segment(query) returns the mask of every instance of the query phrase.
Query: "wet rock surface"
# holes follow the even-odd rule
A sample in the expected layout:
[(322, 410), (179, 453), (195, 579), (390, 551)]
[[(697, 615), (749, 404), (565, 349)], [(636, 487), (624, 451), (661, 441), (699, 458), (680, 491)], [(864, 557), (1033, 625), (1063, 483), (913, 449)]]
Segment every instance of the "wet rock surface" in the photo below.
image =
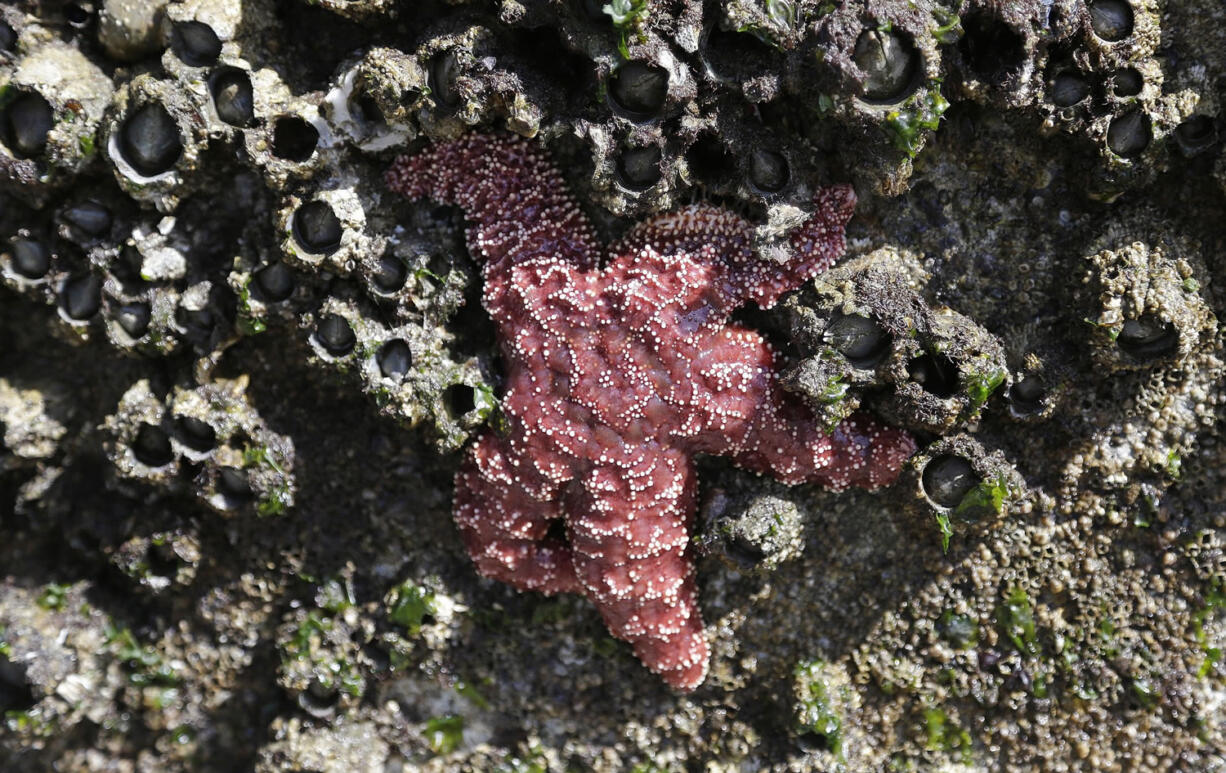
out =
[[(1226, 763), (1226, 496), (1221, 282), (1226, 281), (1226, 154), (1221, 143), (1226, 11), (1210, 0), (656, 2), (296, 0), (54, 3), (24, 0), (0, 6), (0, 760), (3, 770), (926, 770), (963, 765), (992, 770), (1221, 770)], [(394, 156), (470, 131), (512, 131), (544, 142), (606, 240), (645, 216), (699, 199), (737, 209), (757, 223), (757, 249), (771, 256), (821, 184), (853, 182), (860, 197), (845, 260), (771, 312), (740, 315), (777, 345), (787, 384), (825, 426), (865, 409), (913, 431), (922, 444), (896, 486), (870, 494), (783, 487), (705, 460), (694, 542), (713, 665), (705, 685), (683, 697), (661, 685), (580, 599), (518, 593), (476, 575), (450, 517), (458, 448), (499, 421), (500, 359), (456, 212), (390, 196), (381, 177)]]

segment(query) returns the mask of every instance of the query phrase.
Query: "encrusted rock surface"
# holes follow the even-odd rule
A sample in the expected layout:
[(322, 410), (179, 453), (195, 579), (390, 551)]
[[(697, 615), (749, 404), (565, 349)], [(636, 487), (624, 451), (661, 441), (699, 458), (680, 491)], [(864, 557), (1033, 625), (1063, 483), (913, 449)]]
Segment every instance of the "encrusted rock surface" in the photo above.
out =
[[(1226, 770), (1226, 445), (1221, 439), (1226, 352), (1219, 324), (1226, 271), (1225, 12), (1217, 0), (672, 0), (329, 0), (17, 1), (0, 4), (0, 760), (3, 770), (742, 770)], [(849, 182), (859, 198), (844, 263), (770, 310), (742, 309), (731, 320), (766, 337), (824, 429), (858, 409), (914, 432), (920, 446), (896, 485), (871, 493), (782, 486), (709, 457), (698, 459), (694, 581), (712, 660), (705, 684), (683, 696), (651, 676), (583, 598), (519, 593), (476, 574), (452, 519), (453, 478), (472, 439), (505, 431), (505, 370), (458, 211), (393, 195), (382, 180), (393, 159), (474, 131), (518, 133), (547, 150), (602, 242), (617, 242), (634, 223), (697, 202), (741, 213), (762, 259), (785, 264), (788, 232), (808, 217), (816, 189)]]

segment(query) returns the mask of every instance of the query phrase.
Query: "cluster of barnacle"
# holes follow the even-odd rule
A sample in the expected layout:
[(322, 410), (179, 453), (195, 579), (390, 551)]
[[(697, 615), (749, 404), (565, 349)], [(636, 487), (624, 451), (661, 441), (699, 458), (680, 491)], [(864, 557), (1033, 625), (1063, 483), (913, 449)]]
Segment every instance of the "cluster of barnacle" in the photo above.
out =
[(712, 488), (704, 497), (699, 513), (699, 531), (694, 543), (701, 552), (716, 555), (736, 571), (769, 571), (786, 561), (796, 558), (804, 550), (803, 527), (806, 515), (802, 503), (790, 496), (786, 486), (746, 476), (730, 476), (726, 485)]
[(1026, 486), (1000, 451), (989, 451), (965, 430), (974, 428), (989, 397), (1016, 387), (1001, 341), (971, 319), (947, 307), (931, 305), (919, 292), (926, 278), (916, 258), (888, 246), (845, 263), (818, 277), (810, 287), (784, 302), (791, 321), (791, 339), (800, 357), (782, 376), (783, 385), (803, 398), (819, 420), (832, 428), (863, 405), (916, 433), (946, 436), (925, 448), (908, 463), (901, 486), (915, 489), (915, 508), (924, 516), (908, 519), (928, 530), (935, 517), (948, 544), (954, 517), (968, 524), (994, 523), (1024, 491)]
[[(1097, 173), (1087, 179), (1089, 194), (1110, 200), (1129, 187), (1152, 179), (1173, 146), (1186, 157), (1199, 154), (1217, 142), (1218, 106), (1215, 89), (1202, 68), (1172, 60), (1163, 49), (1162, 7), (1152, 0), (1102, 0), (1000, 3), (972, 0), (952, 9), (938, 3), (913, 3), (895, 10), (890, 3), (849, 3), (827, 23), (832, 35), (848, 37), (857, 34), (855, 13), (866, 13), (878, 23), (878, 29), (861, 31), (849, 58), (836, 46), (829, 61), (850, 81), (860, 77), (860, 97), (833, 103), (835, 112), (868, 126), (877, 121), (910, 156), (918, 150), (924, 128), (933, 129), (950, 99), (1038, 112), (1047, 130), (1080, 134), (1099, 147), (1103, 161)], [(1174, 30), (1183, 20), (1171, 17), (1166, 24)]]
[[(1166, 155), (1175, 150), (1187, 158), (1204, 152), (1217, 141), (1217, 93), (1201, 68), (1176, 66), (1163, 49), (1162, 7), (1151, 0), (1094, 0), (1073, 16), (1061, 43), (1051, 44), (1044, 70), (1046, 96), (1040, 101), (1048, 127), (1085, 136), (1101, 148), (1106, 165), (1090, 192), (1100, 198), (1112, 199), (1129, 183), (1149, 181)], [(1167, 25), (1175, 29), (1183, 20), (1168, 16)]]
[(52, 211), (49, 222), (32, 217), (12, 235), (0, 253), (0, 275), (4, 284), (28, 297), (57, 307), (59, 331), (72, 341), (102, 337), (124, 352), (150, 356), (166, 355), (186, 347), (195, 352), (208, 352), (230, 333), (219, 284), (198, 261), (190, 260), (194, 244), (183, 224), (172, 217), (115, 212), (124, 202), (104, 185), (74, 191)]
[(54, 414), (59, 412), (50, 409), (49, 402), (63, 402), (62, 397), (57, 401), (42, 389), (26, 389), (0, 377), (0, 444), (6, 452), (0, 459), (0, 474), (19, 469), (37, 470), (53, 466), (62, 453), (61, 442), (69, 430)]
[[(357, 198), (343, 193), (330, 198), (325, 190), (308, 202), (283, 208), (284, 235), (282, 259), (264, 264), (240, 257), (228, 278), (238, 300), (237, 325), (246, 332), (260, 332), (272, 325), (298, 326), (306, 331), (312, 362), (354, 375), (384, 413), (413, 425), (423, 421), (433, 427), (436, 446), (443, 450), (457, 449), (494, 409), (489, 369), (479, 358), (459, 354), (445, 323), (461, 304), (470, 277), (433, 244), (401, 225), (386, 224), (389, 242), (379, 251), (333, 243), (322, 248), (315, 246), (346, 230), (336, 212), (362, 211)], [(313, 262), (334, 261), (359, 282), (332, 283), (324, 294), (295, 279), (295, 268), (310, 269)]]
[[(266, 58), (257, 36), (276, 24), (271, 4), (189, 0), (160, 7), (90, 10), (68, 36), (60, 33), (66, 21), (47, 14), (37, 18), (9, 5), (0, 10), (0, 184), (9, 197), (0, 202), (0, 282), (16, 292), (57, 307), (60, 333), (73, 340), (103, 338), (128, 354), (160, 356), (182, 351), (214, 361), (233, 341), (277, 325), (308, 340), (318, 363), (354, 373), (386, 412), (409, 423), (434, 425), (440, 449), (456, 449), (493, 408), (489, 372), (476, 357), (460, 353), (445, 325), (462, 303), (471, 279), (455, 237), (444, 234), (437, 217), (382, 206), (381, 174), (362, 157), (401, 147), (418, 133), (414, 120), (393, 127), (382, 115), (405, 111), (404, 96), (415, 87), (430, 92), (397, 50), (375, 49), (343, 64), (327, 90), (297, 94)], [(133, 65), (114, 72), (107, 59)], [(96, 31), (97, 47), (84, 37), (87, 30)], [(232, 192), (218, 202), (217, 190)]]
[[(1153, 0), (1072, 0), (999, 3), (989, 1), (892, 3), (865, 0), (812, 7), (805, 3), (765, 3), (765, 8), (785, 6), (790, 13), (753, 15), (730, 3), (719, 28), (753, 34), (770, 44), (759, 56), (796, 57), (774, 77), (740, 71), (745, 96), (765, 110), (774, 91), (761, 85), (772, 80), (808, 106), (811, 118), (836, 117), (841, 128), (816, 119), (799, 124), (818, 148), (826, 146), (840, 130), (853, 132), (856, 142), (839, 144), (840, 157), (850, 166), (876, 169), (884, 188), (897, 191), (911, 171), (905, 159), (915, 156), (952, 101), (966, 101), (1038, 114), (1044, 128), (1082, 135), (1100, 149), (1101, 161), (1096, 174), (1087, 177), (1088, 193), (1109, 200), (1128, 188), (1152, 179), (1173, 151), (1192, 157), (1214, 146), (1218, 137), (1220, 104), (1211, 76), (1195, 61), (1177, 61), (1171, 54), (1171, 30), (1188, 37), (1198, 25), (1199, 6), (1166, 9)], [(761, 67), (751, 56), (742, 56), (740, 68)], [(882, 153), (881, 138), (894, 145), (898, 153)], [(799, 65), (803, 56), (815, 57), (819, 64)]]
[[(84, 338), (96, 331), (124, 350), (156, 356), (188, 346), (199, 356), (274, 324), (304, 329), (316, 362), (352, 373), (383, 410), (408, 422), (433, 424), (441, 448), (455, 448), (491, 413), (490, 374), (480, 359), (461, 354), (445, 327), (471, 279), (452, 240), (384, 204), (379, 180), (366, 163), (423, 135), (438, 140), (495, 120), (522, 134), (577, 138), (589, 147), (594, 197), (616, 214), (664, 208), (692, 186), (768, 206), (768, 223), (786, 224), (808, 205), (807, 181), (819, 173), (831, 141), (840, 138), (839, 161), (884, 173), (887, 188), (904, 178), (898, 163), (915, 154), (948, 105), (951, 79), (963, 98), (1049, 106), (1051, 124), (1092, 133), (1120, 160), (1142, 156), (1150, 139), (1172, 134), (1188, 153), (1214, 140), (1213, 104), (1163, 87), (1155, 10), (1143, 2), (967, 3), (954, 11), (939, 3), (733, 2), (709, 13), (700, 5), (542, 1), (503, 4), (496, 19), (465, 9), (425, 31), (412, 51), (375, 46), (343, 63), (325, 91), (296, 91), (257, 39), (277, 22), (270, 4), (185, 0), (151, 12), (107, 10), (92, 22), (105, 57), (127, 63), (158, 61), (111, 78), (87, 53), (97, 49), (64, 41), (52, 24), (5, 7), (0, 72), (0, 166), (16, 199), (6, 208), (0, 274), (6, 286), (57, 305), (64, 329)], [(951, 376), (945, 355), (890, 359), (927, 372), (925, 390), (911, 374), (896, 374), (898, 400), (930, 403), (921, 426), (942, 431), (973, 409), (974, 396), (940, 393)], [(267, 219), (213, 231), (196, 197), (229, 185), (241, 207), (269, 211)], [(811, 365), (815, 409), (833, 421), (855, 401), (825, 400), (831, 379), (854, 383), (867, 369), (819, 375)], [(385, 1), (324, 5), (365, 24), (397, 11)], [(929, 314), (930, 327), (949, 338), (964, 318)], [(879, 405), (893, 418), (907, 415), (907, 406)], [(1090, 85), (1090, 72), (1103, 73), (1101, 95)], [(228, 246), (204, 246), (201, 231)]]
[(1114, 525), (1126, 520), (1167, 519), (1161, 506), (1164, 491), (1186, 475), (1185, 464), (1202, 456), (1206, 428), (1214, 424), (1221, 400), (1213, 384), (1222, 377), (1221, 334), (1212, 310), (1210, 275), (1197, 240), (1173, 230), (1164, 214), (1145, 207), (1128, 207), (1112, 218), (1101, 231), (1069, 247), (1071, 282), (1061, 282), (1055, 315), (1026, 322), (1002, 332), (1013, 378), (998, 390), (999, 416), (1014, 424), (1044, 429), (1017, 435), (1032, 447), (1029, 452), (1005, 437), (1017, 458), (1030, 457), (1061, 460), (1048, 468), (1031, 467), (1026, 474), (1048, 479), (1058, 501), (1045, 504), (1062, 512), (1095, 512)]
[[(630, 0), (609, 4), (577, 0), (533, 0), (502, 4), (498, 20), (466, 16), (460, 32), (431, 32), (414, 53), (389, 56), (371, 96), (389, 120), (410, 114), (420, 131), (436, 139), (497, 117), (518, 133), (581, 140), (591, 158), (590, 186), (597, 200), (615, 214), (633, 214), (672, 206), (692, 187), (766, 208), (769, 220), (808, 206), (808, 182), (832, 164), (854, 169), (889, 190), (898, 190), (910, 174), (910, 161), (937, 127), (952, 98), (1004, 103), (1011, 107), (1050, 106), (1044, 77), (1064, 44), (1106, 28), (1114, 0), (1010, 3), (870, 2), (729, 2), (711, 10), (695, 0), (667, 4)], [(524, 29), (532, 33), (538, 56), (524, 58)], [(1120, 41), (1136, 39), (1148, 26), (1141, 24), (1120, 33)], [(1212, 141), (1212, 122), (1197, 121), (1204, 137)], [(1122, 120), (1111, 133), (1121, 136), (1130, 122)]]
[[(1040, 506), (1064, 512), (1094, 512), (1113, 525), (1123, 523), (1127, 511), (1137, 523), (1170, 518), (1162, 504), (1165, 490), (1185, 476), (1185, 464), (1202, 456), (1205, 428), (1214, 423), (1222, 401), (1214, 386), (1222, 377), (1221, 334), (1209, 301), (1208, 272), (1196, 242), (1171, 230), (1161, 214), (1144, 208), (1129, 208), (1113, 219), (1099, 235), (1083, 246), (1075, 280), (1065, 287), (1058, 324), (1043, 322), (1041, 331), (1014, 330), (1007, 336), (1009, 373), (997, 383), (993, 398), (999, 416), (1013, 423), (1047, 428), (1023, 437), (1043, 450), (1042, 457), (1062, 460), (1053, 470), (1032, 469), (1027, 472), (1053, 481), (1055, 500)], [(1008, 505), (1035, 506), (1043, 497), (1023, 505), (1021, 481), (1005, 464), (1000, 450), (982, 447), (991, 443), (959, 432), (930, 445), (910, 461), (902, 486), (916, 485), (916, 505), (935, 515), (945, 532), (959, 520), (950, 518), (989, 503), (999, 512)], [(953, 382), (979, 391), (986, 383), (962, 371)], [(890, 411), (893, 395), (875, 398), (883, 411)], [(894, 412), (893, 419), (905, 423), (908, 417)], [(827, 349), (817, 361), (835, 356)], [(979, 515), (974, 523), (994, 522)]]
[(296, 484), (293, 475), (294, 450), (292, 440), (269, 430), (246, 400), (247, 378), (230, 380), (219, 379), (191, 389), (176, 387), (168, 394), (159, 395), (148, 380), (137, 381), (122, 397), (116, 412), (106, 419), (106, 450), (120, 480), (152, 484), (164, 490), (189, 489), (207, 505), (222, 514), (251, 509), (261, 515), (278, 515), (293, 505)]
[[(856, 50), (861, 61), (871, 60), (870, 43), (845, 34), (847, 24), (871, 37), (876, 31), (864, 29), (864, 8), (789, 1), (721, 3), (715, 10), (696, 1), (662, 4), (632, 0), (610, 4), (581, 1), (539, 0), (520, 4), (513, 23), (552, 35), (542, 35), (558, 53), (554, 70), (568, 80), (565, 103), (536, 94), (530, 81), (524, 91), (570, 134), (581, 138), (591, 156), (591, 187), (598, 202), (619, 215), (667, 208), (694, 187), (766, 208), (770, 222), (809, 206), (809, 181), (822, 172), (831, 143), (849, 130), (855, 140), (840, 144), (840, 159), (851, 165), (884, 153), (898, 163), (889, 136), (878, 128), (884, 119), (875, 109), (896, 97), (900, 103), (913, 97), (919, 58), (896, 67), (892, 62), (868, 74), (851, 63)], [(602, 105), (575, 99), (585, 91), (595, 91)], [(863, 131), (862, 119), (871, 103), (873, 131)], [(883, 17), (869, 26), (888, 23)]]
[[(53, 752), (66, 764), (83, 770), (95, 765), (97, 745), (79, 750), (65, 740), (119, 712), (157, 732), (170, 732), (177, 744), (195, 751), (194, 737), (186, 728), (202, 724), (205, 704), (196, 685), (184, 680), (185, 660), (181, 640), (173, 632), (152, 640), (142, 638), (131, 628), (89, 603), (89, 583), (63, 584), (51, 583), (41, 587), (26, 587), (9, 579), (0, 585), (0, 708), (6, 715), (0, 726), (0, 742), (6, 769), (21, 770), (40, 767), (30, 758)], [(208, 662), (213, 653), (194, 653), (189, 657)]]
[[(893, 247), (883, 248), (832, 269), (786, 303), (799, 360), (782, 375), (783, 385), (801, 396), (821, 420), (832, 426), (863, 405), (924, 436), (942, 435), (910, 460), (899, 486), (914, 491), (909, 522), (930, 530), (934, 518), (946, 543), (954, 530), (974, 532), (996, 523), (1009, 508), (1027, 508), (1026, 486), (990, 433), (978, 438), (982, 409), (992, 400), (995, 414), (1017, 424), (1049, 426), (1033, 442), (1051, 445), (1051, 457), (1062, 459), (1057, 506), (1068, 511), (1103, 512), (1099, 492), (1113, 492), (1119, 505), (1156, 513), (1164, 489), (1182, 477), (1183, 460), (1196, 457), (1204, 427), (1213, 422), (1221, 400), (1212, 385), (1221, 378), (1220, 333), (1206, 296), (1207, 272), (1194, 242), (1171, 231), (1154, 211), (1128, 209), (1085, 249), (1080, 278), (1066, 293), (1061, 326), (1038, 337), (1013, 336), (1008, 347), (977, 324), (950, 309), (933, 307), (919, 292), (927, 280), (917, 261)], [(1088, 379), (1079, 373), (1084, 367), (1112, 375), (1107, 379)], [(1123, 516), (1107, 507), (1109, 519)]]
[(792, 321), (792, 339), (800, 351), (801, 361), (782, 375), (784, 385), (804, 398), (820, 421), (831, 428), (865, 403), (894, 423), (915, 430), (942, 434), (976, 419), (991, 393), (1011, 381), (1004, 352), (996, 338), (970, 319), (950, 309), (930, 306), (914, 288), (923, 280), (917, 262), (892, 247), (847, 262), (817, 278), (809, 288), (785, 302)]
[(85, 599), (84, 586), (59, 585), (28, 589), (10, 581), (0, 585), (0, 706), (6, 721), (0, 724), (0, 743), (6, 748), (41, 750), (54, 744), (54, 739), (79, 725), (106, 716), (112, 700), (111, 685), (99, 683), (109, 660), (100, 612), (92, 611)]
[[(1073, 307), (1084, 312), (1089, 360), (1099, 371), (1113, 374), (1092, 394), (1082, 394), (1077, 414), (1088, 417), (1063, 473), (1067, 483), (1093, 481), (1096, 486), (1124, 492), (1124, 502), (1142, 501), (1155, 508), (1163, 488), (1182, 477), (1183, 460), (1195, 457), (1203, 427), (1212, 423), (1221, 403), (1220, 392), (1216, 387), (1226, 369), (1219, 355), (1221, 344), (1220, 329), (1205, 297), (1208, 274), (1195, 243), (1160, 226), (1137, 228), (1138, 223), (1162, 223), (1157, 213), (1129, 210), (1122, 221), (1113, 222), (1088, 250), (1082, 282), (1073, 289)], [(1102, 420), (1105, 397), (1111, 419)], [(1136, 426), (1145, 426), (1145, 433), (1135, 431)]]
[(324, 581), (316, 588), (312, 603), (304, 603), (285, 615), (276, 635), (280, 656), (278, 683), (308, 713), (322, 720), (353, 709), (366, 691), (367, 676), (378, 669), (367, 649), (373, 643), (385, 653), (391, 671), (406, 671), (410, 665), (426, 662), (425, 671), (432, 671), (439, 654), (457, 633), (467, 608), (439, 589), (436, 578), (420, 583), (408, 579), (392, 587), (381, 602), (359, 603), (355, 597), (348, 569), (340, 577)]
[(356, 614), (345, 614), (343, 609), (324, 610), (303, 608), (294, 611), (278, 630), (277, 638), (281, 654), (278, 682), (308, 713), (321, 718), (355, 707), (365, 693), (366, 681), (363, 673), (371, 670), (371, 666), (360, 645), (370, 639), (370, 632), (362, 630), (362, 619)]

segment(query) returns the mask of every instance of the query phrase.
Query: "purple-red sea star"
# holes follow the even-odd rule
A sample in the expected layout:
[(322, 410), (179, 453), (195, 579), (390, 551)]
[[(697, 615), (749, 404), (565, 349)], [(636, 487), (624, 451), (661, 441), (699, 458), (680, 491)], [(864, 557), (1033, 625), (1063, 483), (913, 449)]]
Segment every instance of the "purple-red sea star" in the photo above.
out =
[(676, 688), (691, 690), (705, 679), (710, 654), (697, 604), (688, 532), (695, 508), (694, 454), (724, 455), (744, 468), (790, 483), (814, 481), (833, 489), (891, 483), (916, 446), (910, 435), (858, 413), (826, 435), (804, 407), (779, 389), (775, 355), (761, 334), (726, 322), (731, 312), (749, 300), (768, 308), (784, 293), (826, 269), (844, 250), (843, 230), (856, 201), (849, 185), (819, 190), (813, 215), (790, 234), (791, 256), (785, 264), (760, 257), (751, 247), (751, 225), (733, 213), (701, 204), (651, 218), (606, 250), (538, 144), (508, 135), (473, 134), (397, 160), (386, 176), (389, 187), (411, 199), (427, 198), (461, 207), (470, 224), (466, 239), (474, 256), (483, 261), (484, 305), (495, 322), (508, 376), (502, 406), (510, 430), (503, 436), (489, 431), (470, 448), (457, 474), (454, 515), (478, 571), (521, 589), (585, 594), (596, 605), (612, 634), (631, 643), (640, 660)]

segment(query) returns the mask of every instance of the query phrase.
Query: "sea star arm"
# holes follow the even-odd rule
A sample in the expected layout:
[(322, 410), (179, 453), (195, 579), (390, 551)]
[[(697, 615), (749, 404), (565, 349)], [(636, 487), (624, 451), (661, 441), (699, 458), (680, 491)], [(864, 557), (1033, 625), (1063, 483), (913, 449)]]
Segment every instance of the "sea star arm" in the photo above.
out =
[(694, 508), (695, 475), (690, 461), (680, 452), (649, 443), (630, 465), (607, 464), (593, 468), (567, 504), (575, 570), (582, 585), (614, 635), (631, 643), (640, 660), (676, 689), (691, 690), (704, 680), (710, 654), (697, 604), (692, 563), (687, 553), (689, 524)]
[(781, 390), (772, 372), (768, 395), (759, 403), (746, 433), (733, 455), (733, 462), (746, 469), (773, 477), (787, 484), (815, 482), (836, 491), (852, 486), (870, 489), (894, 483), (906, 460), (915, 452), (915, 440), (906, 432), (883, 424), (867, 414), (857, 413), (842, 421), (829, 435), (817, 425), (806, 408), (793, 396)]
[(689, 360), (689, 370), (695, 390), (688, 399), (694, 419), (678, 433), (678, 439), (692, 451), (729, 456), (740, 466), (790, 484), (817, 482), (836, 491), (851, 486), (874, 488), (893, 482), (906, 459), (916, 450), (910, 434), (884, 425), (866, 414), (855, 414), (830, 432), (817, 424), (807, 406), (779, 386), (777, 355), (758, 332), (728, 325), (710, 339), (703, 341)]
[(549, 536), (550, 524), (563, 516), (554, 495), (543, 501), (525, 486), (505, 441), (492, 434), (486, 434), (470, 449), (457, 473), (454, 515), (471, 558), (481, 574), (521, 589), (541, 591), (547, 593), (584, 592), (575, 576), (570, 549), (561, 539)]
[(791, 256), (783, 264), (761, 257), (741, 269), (741, 280), (751, 287), (746, 298), (765, 308), (771, 308), (781, 296), (828, 269), (843, 253), (845, 246), (844, 228), (852, 216), (856, 201), (854, 190), (850, 185), (842, 184), (819, 189), (814, 196), (812, 214), (789, 233)]
[(709, 205), (697, 204), (674, 211), (660, 213), (632, 228), (622, 239), (610, 246), (610, 254), (619, 255), (636, 254), (649, 247), (656, 253), (663, 255), (682, 253), (696, 255), (715, 241), (719, 242), (721, 260), (747, 261), (752, 258), (752, 226), (738, 214)]
[(619, 242), (610, 248), (611, 255), (637, 255), (646, 249), (661, 255), (686, 254), (716, 267), (718, 274), (714, 281), (720, 292), (705, 299), (720, 319), (747, 301), (753, 301), (765, 309), (773, 306), (782, 295), (825, 270), (842, 254), (845, 245), (844, 227), (854, 211), (855, 193), (849, 185), (840, 185), (821, 189), (813, 199), (813, 214), (789, 233), (790, 257), (782, 262), (759, 255), (753, 247), (752, 226), (737, 214), (707, 205), (697, 205), (658, 215), (634, 228)]
[(471, 251), (485, 260), (486, 306), (497, 317), (500, 307), (500, 296), (509, 282), (512, 267), (536, 258), (552, 258), (585, 270), (598, 265), (602, 252), (590, 223), (566, 187), (562, 176), (538, 144), (507, 134), (492, 135), (472, 133), (451, 142), (436, 144), (417, 154), (398, 158), (384, 176), (390, 189), (412, 200), (427, 198), (460, 207), (471, 225), (466, 238)]

